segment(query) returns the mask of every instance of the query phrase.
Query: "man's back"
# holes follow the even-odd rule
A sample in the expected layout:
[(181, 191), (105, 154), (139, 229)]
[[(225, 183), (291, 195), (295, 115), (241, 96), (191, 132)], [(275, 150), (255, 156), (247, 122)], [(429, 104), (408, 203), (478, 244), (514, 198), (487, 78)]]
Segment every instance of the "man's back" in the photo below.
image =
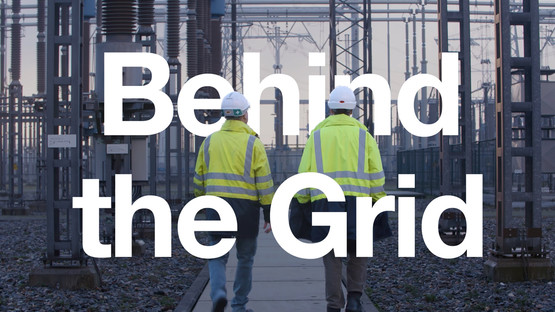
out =
[[(318, 134), (314, 134), (319, 136), (321, 147), (323, 173), (328, 172), (347, 171), (356, 172), (358, 169), (358, 157), (354, 157), (359, 153), (359, 148), (360, 142), (359, 138), (362, 130), (365, 138), (364, 130), (352, 125), (332, 125), (320, 129)], [(317, 146), (318, 142), (315, 142), (315, 149)]]
[[(223, 198), (233, 207), (238, 221), (238, 236), (255, 237), (258, 233), (259, 208), (264, 207), (265, 218), (269, 213), (269, 209), (274, 191), (272, 178), (264, 147), (260, 140), (256, 137), (256, 133), (242, 121), (232, 120), (227, 120), (220, 131), (214, 133), (205, 139), (200, 148), (195, 171), (195, 196), (211, 195)], [(210, 209), (207, 213), (208, 219), (218, 219)]]
[[(312, 189), (298, 193), (296, 197), (300, 203), (310, 202), (312, 212), (334, 212), (347, 213), (347, 249), (348, 257), (346, 262), (347, 292), (347, 306), (341, 285), (343, 261), (331, 251), (323, 257), (325, 269), (327, 312), (339, 312), (345, 307), (347, 311), (362, 312), (361, 299), (366, 279), (367, 265), (367, 258), (360, 258), (356, 256), (356, 221), (357, 197), (366, 197), (371, 196), (375, 201), (386, 195), (383, 188), (385, 180), (379, 152), (376, 142), (368, 132), (366, 127), (350, 116), (357, 103), (356, 97), (351, 89), (345, 86), (338, 86), (330, 94), (328, 105), (331, 115), (319, 124), (315, 128), (307, 142), (299, 168), (299, 172), (316, 172), (327, 175), (340, 185), (345, 196), (345, 202), (328, 202), (325, 196), (320, 190)], [(315, 242), (321, 241), (328, 235), (329, 227), (321, 226), (312, 226), (311, 239)]]
[[(227, 172), (242, 176), (244, 172), (244, 166), (246, 158), (246, 151), (249, 139), (254, 136), (244, 132), (232, 131), (217, 131), (210, 136), (209, 144), (209, 155), (214, 159), (218, 158), (218, 161), (210, 163), (209, 172)], [(203, 151), (205, 146), (200, 146)], [(206, 146), (206, 141), (204, 143)]]
[(252, 129), (241, 121), (229, 120), (223, 125), (221, 130), (207, 137), (200, 148), (197, 163), (195, 179), (195, 195), (212, 195), (233, 198), (246, 199), (258, 202), (262, 205), (270, 205), (273, 192), (273, 183), (264, 147)]
[[(269, 209), (273, 194), (273, 182), (264, 146), (258, 138), (256, 133), (247, 125), (249, 104), (245, 97), (237, 92), (231, 92), (224, 97), (221, 104), (222, 114), (226, 119), (220, 131), (214, 133), (206, 138), (199, 149), (195, 170), (194, 182), (195, 186), (195, 196), (212, 195), (224, 199), (233, 208), (237, 221), (237, 232), (233, 233), (209, 232), (209, 239), (211, 244), (217, 244), (222, 237), (232, 235), (236, 238), (235, 242), (238, 261), (233, 288), (234, 296), (231, 303), (233, 311), (249, 311), (246, 307), (252, 284), (252, 268), (255, 254), (260, 218), (260, 206), (264, 211), (264, 227), (266, 234), (272, 230), (269, 224)], [(212, 307), (212, 312), (223, 312), (227, 304), (226, 275), (226, 265), (229, 253), (215, 259), (210, 259), (208, 263), (210, 276)], [(206, 218), (210, 220), (220, 220), (218, 214), (212, 209), (206, 209)]]
[[(376, 142), (363, 125), (353, 118), (343, 114), (330, 116), (316, 127), (308, 141), (299, 168), (299, 172), (316, 172), (323, 173), (333, 178), (342, 188), (346, 196), (357, 196), (361, 197), (372, 196), (375, 201), (386, 195), (383, 191), (384, 175), (378, 148)], [(318, 190), (313, 190), (309, 200), (314, 201), (325, 198)], [(306, 197), (299, 201), (307, 201)]]

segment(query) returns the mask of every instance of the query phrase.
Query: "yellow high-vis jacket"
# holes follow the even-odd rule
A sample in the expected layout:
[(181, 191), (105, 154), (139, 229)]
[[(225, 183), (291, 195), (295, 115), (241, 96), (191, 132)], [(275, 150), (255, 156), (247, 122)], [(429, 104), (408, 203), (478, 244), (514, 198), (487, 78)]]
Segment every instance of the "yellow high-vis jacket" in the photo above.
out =
[(206, 138), (200, 147), (196, 164), (194, 180), (194, 196), (211, 195), (228, 198), (248, 200), (258, 202), (263, 207), (270, 205), (274, 194), (274, 187), (266, 152), (263, 144), (252, 129), (242, 121), (234, 120), (227, 120), (223, 125), (220, 131), (215, 132)]
[[(384, 186), (385, 180), (380, 154), (376, 142), (365, 126), (352, 117), (342, 114), (330, 116), (320, 123), (312, 132), (306, 144), (302, 157), (298, 172), (316, 172), (325, 174), (334, 179), (341, 187), (345, 196), (372, 197), (374, 202), (385, 196)], [(296, 197), (301, 203), (313, 202), (327, 197), (318, 189), (306, 189), (296, 194)]]

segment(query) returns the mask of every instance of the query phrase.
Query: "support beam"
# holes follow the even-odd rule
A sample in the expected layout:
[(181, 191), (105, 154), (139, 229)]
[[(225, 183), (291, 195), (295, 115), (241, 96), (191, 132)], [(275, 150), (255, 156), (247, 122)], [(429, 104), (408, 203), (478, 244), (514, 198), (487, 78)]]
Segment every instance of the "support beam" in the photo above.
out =
[[(154, 18), (154, 0), (147, 1), (143, 1), (139, 2), (138, 13), (138, 29), (134, 42), (141, 43), (143, 52), (152, 53), (157, 53), (157, 35), (153, 28)], [(148, 136), (149, 164), (149, 194), (153, 195), (157, 195), (157, 157), (159, 134)], [(143, 78), (143, 83), (147, 83), (152, 78), (145, 74)]]
[[(329, 38), (330, 54), (330, 90), (333, 90), (335, 86), (335, 75), (345, 75), (349, 76), (353, 79), (358, 76), (372, 72), (372, 67), (371, 12), (370, 0), (364, 0), (360, 4), (345, 0), (329, 0), (330, 30)], [(372, 134), (373, 126), (370, 115), (372, 102), (371, 93), (367, 88), (354, 90), (358, 100), (362, 98), (355, 109), (359, 111), (358, 119), (367, 126)], [(345, 36), (346, 40), (338, 40), (337, 37), (341, 38)], [(358, 32), (362, 32), (362, 36), (358, 36)], [(355, 37), (348, 36), (354, 33)], [(352, 66), (356, 64), (356, 68)]]
[[(496, 123), (497, 127), (496, 148), (496, 200), (497, 222), (495, 246), (485, 266), (487, 276), (496, 281), (509, 281), (547, 279), (553, 279), (553, 268), (550, 261), (547, 257), (548, 253), (542, 245), (541, 206), (542, 197), (541, 188), (541, 105), (539, 45), (539, 0), (523, 0), (519, 7), (515, 7), (507, 2), (495, 0), (496, 67)], [(522, 42), (524, 55), (518, 57), (511, 48), (512, 42), (512, 31), (522, 32), (524, 38)], [(524, 189), (515, 188), (513, 184), (514, 166), (522, 166), (524, 178)], [(525, 217), (523, 223), (512, 215), (516, 202), (524, 202)], [(520, 87), (522, 98), (516, 99), (512, 89)], [(518, 106), (514, 102), (521, 102)]]
[(85, 256), (82, 251), (81, 232), (81, 215), (79, 210), (72, 208), (72, 198), (81, 194), (81, 185), (82, 177), (81, 167), (82, 157), (81, 112), (82, 24), (83, 20), (81, 4), (80, 0), (51, 0), (48, 5), (48, 24), (47, 56), (49, 61), (47, 65), (47, 86), (46, 125), (48, 138), (55, 139), (63, 135), (68, 144), (58, 144), (49, 146), (47, 153), (47, 249), (46, 262), (51, 266), (63, 262), (64, 266), (85, 265)]
[(11, 29), (12, 36), (11, 43), (11, 72), (12, 80), (9, 86), (8, 111), (9, 115), (8, 124), (8, 201), (8, 210), (19, 209), (23, 209), (23, 147), (22, 139), (23, 131), (23, 121), (22, 112), (23, 108), (22, 101), (22, 86), (20, 82), (21, 74), (21, 31), (20, 16), (21, 4), (20, 0), (12, 0), (13, 23)]
[[(7, 18), (6, 16), (7, 6), (4, 0), (2, 0), (0, 4), (0, 67), (1, 65), (0, 74), (0, 113), (4, 114), (8, 114), (7, 98), (6, 93), (6, 56), (6, 22)], [(8, 153), (8, 136), (3, 135), (0, 141), (0, 191), (6, 192), (7, 188), (7, 175), (8, 167), (7, 169)], [(0, 129), (1, 133), (8, 133), (8, 118), (0, 115)]]
[[(466, 174), (472, 174), (472, 139), (471, 92), (471, 61), (469, 7), (469, 0), (460, 0), (457, 11), (451, 11), (445, 1), (438, 6), (439, 29), (439, 59), (441, 65), (443, 52), (458, 52), (460, 65), (459, 66), (460, 75), (459, 98), (460, 109), (459, 120), (459, 136), (455, 137), (440, 135), (440, 193), (447, 195), (457, 195), (465, 200)], [(467, 226), (460, 211), (454, 210), (445, 212), (442, 216), (440, 222), (440, 231), (444, 240), (455, 244), (461, 243)], [(449, 46), (449, 26), (455, 26), (459, 37), (459, 51), (452, 51)], [(440, 112), (442, 103), (440, 99)]]
[[(182, 156), (182, 148), (183, 128), (175, 113), (173, 120), (170, 125), (165, 131), (165, 157), (166, 169), (165, 173), (166, 193), (166, 199), (172, 203), (177, 204), (182, 207), (183, 193), (183, 166), (184, 160)], [(167, 60), (170, 70), (170, 76), (168, 84), (166, 86), (166, 92), (176, 108), (177, 100), (180, 89), (182, 85), (181, 76), (181, 64), (179, 60), (180, 40), (180, 32), (179, 15), (180, 1), (176, 0), (168, 0), (166, 31), (166, 52)], [(187, 172), (189, 167), (188, 164), (189, 152), (188, 145), (185, 151), (186, 157), (186, 166)], [(205, 3), (201, 10), (197, 9), (198, 14), (208, 14), (204, 11), (207, 7)], [(171, 191), (175, 181), (176, 187), (175, 194)], [(188, 185), (189, 177), (188, 173), (185, 177)], [(204, 34), (209, 33), (208, 29), (204, 29)], [(188, 189), (186, 194), (188, 195)]]

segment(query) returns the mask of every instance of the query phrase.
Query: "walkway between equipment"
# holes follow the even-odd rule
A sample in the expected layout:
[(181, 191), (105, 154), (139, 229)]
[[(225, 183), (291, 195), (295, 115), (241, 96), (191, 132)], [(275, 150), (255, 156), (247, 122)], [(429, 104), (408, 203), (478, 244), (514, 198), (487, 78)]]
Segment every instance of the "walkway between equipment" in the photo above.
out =
[[(247, 307), (257, 312), (268, 311), (292, 311), (307, 312), (316, 311), (321, 312), (326, 310), (324, 269), (322, 259), (308, 260), (300, 259), (290, 255), (279, 246), (272, 233), (265, 233), (260, 229), (257, 252), (255, 257), (253, 269), (253, 283)], [(235, 248), (232, 248), (227, 266), (227, 279), (228, 305), (225, 311), (231, 311), (230, 304), (233, 294), (233, 283), (237, 262)], [(195, 312), (204, 312), (211, 311), (212, 303), (209, 296), (210, 286), (208, 282), (194, 309)], [(366, 297), (363, 301), (365, 311), (375, 311), (374, 307)]]

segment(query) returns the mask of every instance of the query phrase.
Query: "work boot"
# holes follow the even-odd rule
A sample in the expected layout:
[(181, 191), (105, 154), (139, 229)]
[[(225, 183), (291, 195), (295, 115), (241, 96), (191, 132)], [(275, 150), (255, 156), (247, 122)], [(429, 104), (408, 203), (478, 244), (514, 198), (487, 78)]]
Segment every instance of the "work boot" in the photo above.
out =
[(346, 312), (362, 312), (362, 306), (360, 298), (361, 300), (362, 293), (358, 292), (349, 292), (347, 295), (347, 299)]
[(342, 310), (340, 309), (328, 307), (327, 308), (327, 312), (339, 312)]
[(227, 304), (227, 299), (224, 297), (217, 299), (215, 303), (213, 305), (212, 312), (224, 312), (225, 308)]

